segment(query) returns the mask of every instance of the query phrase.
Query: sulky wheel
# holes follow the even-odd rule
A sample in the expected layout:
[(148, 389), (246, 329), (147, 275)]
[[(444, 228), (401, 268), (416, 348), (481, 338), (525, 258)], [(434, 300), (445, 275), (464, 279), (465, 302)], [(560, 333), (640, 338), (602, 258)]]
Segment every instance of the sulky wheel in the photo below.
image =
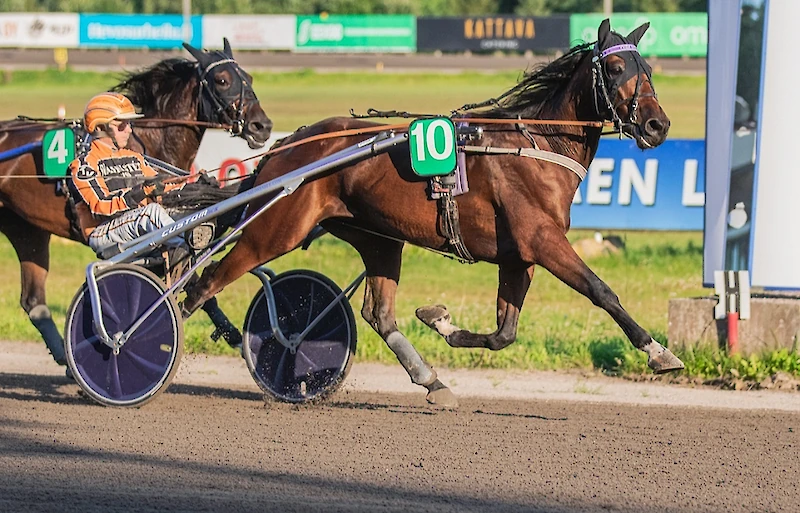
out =
[[(252, 375), (261, 388), (271, 397), (283, 401), (299, 403), (323, 397), (337, 390), (344, 380), (349, 370), (357, 339), (355, 321), (352, 309), (346, 297), (337, 303), (307, 335), (294, 352), (280, 343), (273, 335), (269, 318), (265, 294), (263, 287), (252, 300), (245, 319), (243, 354)], [(294, 270), (278, 275), (270, 281), (274, 296), (280, 328), (287, 339), (299, 334), (341, 293), (341, 289), (330, 279), (319, 273), (306, 270)]]
[[(177, 370), (183, 348), (183, 332), (182, 319), (174, 297), (168, 297), (130, 337), (117, 354), (107, 345), (100, 341), (94, 328), (91, 299), (85, 283), (73, 299), (67, 314), (65, 342), (68, 364), (76, 380), (86, 394), (94, 400), (104, 405), (129, 407), (140, 406), (151, 400), (168, 386)], [(166, 290), (162, 281), (154, 274), (137, 266), (126, 264), (116, 264), (98, 272), (96, 276), (105, 328), (110, 335), (127, 330)]]

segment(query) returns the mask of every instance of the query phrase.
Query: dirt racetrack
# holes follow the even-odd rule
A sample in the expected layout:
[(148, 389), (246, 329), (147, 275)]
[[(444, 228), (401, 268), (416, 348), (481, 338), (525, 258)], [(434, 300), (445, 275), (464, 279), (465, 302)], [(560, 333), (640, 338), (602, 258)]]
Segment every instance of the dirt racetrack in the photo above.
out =
[[(688, 511), (719, 512), (797, 511), (800, 506), (800, 423), (798, 394), (767, 393), (763, 409), (745, 393), (713, 391), (721, 397), (743, 398), (739, 407), (718, 408), (659, 404), (622, 404), (600, 393), (569, 394), (508, 400), (462, 394), (458, 411), (441, 411), (425, 407), (423, 395), (367, 391), (368, 378), (354, 371), (356, 383), (325, 403), (307, 406), (265, 403), (254, 385), (225, 378), (225, 370), (208, 370), (193, 379), (184, 372), (166, 393), (141, 409), (112, 409), (93, 405), (43, 356), (34, 361), (41, 371), (24, 363), (25, 351), (42, 353), (40, 345), (0, 343), (0, 511), (257, 511), (462, 512), (513, 511), (596, 512)], [(643, 401), (661, 393), (629, 389)], [(467, 373), (448, 378), (466, 387)], [(244, 364), (227, 358), (236, 369)]]

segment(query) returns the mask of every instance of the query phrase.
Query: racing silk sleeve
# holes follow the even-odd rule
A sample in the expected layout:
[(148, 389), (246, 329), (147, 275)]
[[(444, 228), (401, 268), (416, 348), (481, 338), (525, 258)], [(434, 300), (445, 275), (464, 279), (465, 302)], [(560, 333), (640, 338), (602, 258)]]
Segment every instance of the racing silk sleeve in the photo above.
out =
[(100, 217), (113, 217), (121, 213), (139, 207), (146, 198), (142, 185), (145, 178), (157, 176), (155, 170), (148, 166), (139, 154), (125, 149), (114, 152), (110, 146), (98, 141), (94, 141), (90, 151), (72, 162), (70, 172), (74, 187), (93, 215)]

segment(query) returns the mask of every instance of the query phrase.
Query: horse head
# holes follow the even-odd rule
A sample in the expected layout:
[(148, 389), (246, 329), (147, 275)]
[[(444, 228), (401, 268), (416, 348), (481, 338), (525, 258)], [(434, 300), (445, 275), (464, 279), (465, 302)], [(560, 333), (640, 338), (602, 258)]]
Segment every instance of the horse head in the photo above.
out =
[(597, 111), (603, 118), (614, 122), (618, 130), (635, 139), (641, 149), (656, 147), (665, 141), (670, 125), (670, 121), (658, 101), (652, 81), (652, 70), (639, 53), (637, 46), (650, 24), (646, 23), (635, 29), (626, 37), (610, 30), (609, 20), (605, 19), (601, 24), (598, 31), (598, 39), (594, 47), (592, 61)]
[(229, 42), (225, 37), (223, 51), (205, 51), (197, 49), (186, 43), (182, 46), (198, 61), (197, 69), (199, 81), (200, 113), (208, 121), (230, 124), (232, 133), (245, 139), (252, 149), (263, 147), (270, 136), (273, 124), (262, 108), (252, 87), (252, 76), (243, 70), (233, 57)]

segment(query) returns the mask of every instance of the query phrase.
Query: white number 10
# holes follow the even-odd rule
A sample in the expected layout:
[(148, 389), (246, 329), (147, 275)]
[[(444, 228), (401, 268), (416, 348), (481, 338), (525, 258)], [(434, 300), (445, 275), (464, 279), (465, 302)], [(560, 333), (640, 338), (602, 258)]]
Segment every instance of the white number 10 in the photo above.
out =
[[(449, 157), (453, 150), (453, 137), (451, 125), (445, 121), (440, 119), (429, 124), (426, 133), (423, 133), (423, 124), (417, 124), (410, 134), (415, 137), (417, 160), (424, 161), (428, 153), (435, 160), (443, 160)], [(437, 150), (435, 138), (436, 130), (441, 128), (444, 133), (444, 146), (441, 152)]]

